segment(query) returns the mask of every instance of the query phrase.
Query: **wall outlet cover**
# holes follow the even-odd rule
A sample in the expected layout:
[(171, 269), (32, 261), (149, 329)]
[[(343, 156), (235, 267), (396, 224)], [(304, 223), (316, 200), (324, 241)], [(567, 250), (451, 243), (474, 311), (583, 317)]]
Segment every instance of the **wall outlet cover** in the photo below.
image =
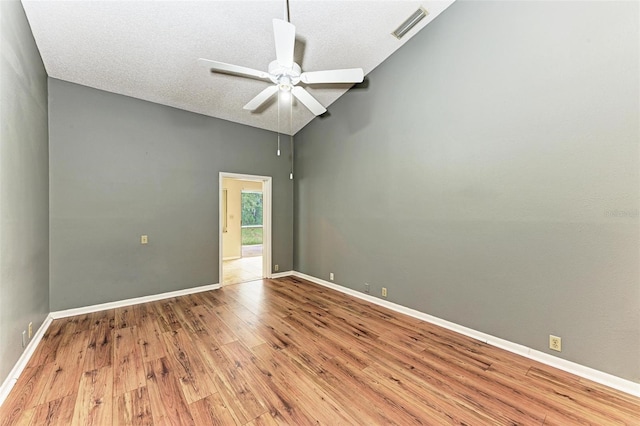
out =
[(549, 348), (556, 351), (561, 352), (562, 348), (561, 342), (561, 338), (557, 336), (551, 335), (549, 337)]

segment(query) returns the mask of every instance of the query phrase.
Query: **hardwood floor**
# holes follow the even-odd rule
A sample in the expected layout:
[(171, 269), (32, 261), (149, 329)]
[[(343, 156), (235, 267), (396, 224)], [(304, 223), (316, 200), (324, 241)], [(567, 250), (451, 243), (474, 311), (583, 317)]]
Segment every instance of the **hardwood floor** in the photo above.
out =
[(232, 285), (218, 290), (54, 321), (0, 411), (1, 425), (80, 425), (223, 424), (252, 425), (363, 424), (574, 425), (640, 425), (640, 399), (605, 387), (418, 320), (296, 278), (291, 277)]

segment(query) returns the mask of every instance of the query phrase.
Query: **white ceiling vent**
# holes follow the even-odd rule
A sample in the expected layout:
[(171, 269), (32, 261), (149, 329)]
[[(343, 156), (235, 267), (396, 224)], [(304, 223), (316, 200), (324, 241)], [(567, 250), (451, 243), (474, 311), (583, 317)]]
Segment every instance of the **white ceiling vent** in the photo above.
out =
[(428, 11), (422, 7), (421, 7), (408, 18), (392, 33), (396, 38), (400, 39), (418, 23), (422, 19), (428, 14)]

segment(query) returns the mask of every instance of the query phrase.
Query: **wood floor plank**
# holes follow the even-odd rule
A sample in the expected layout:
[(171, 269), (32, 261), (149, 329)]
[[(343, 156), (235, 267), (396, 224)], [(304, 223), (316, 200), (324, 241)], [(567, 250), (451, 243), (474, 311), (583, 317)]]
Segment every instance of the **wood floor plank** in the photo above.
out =
[[(278, 381), (270, 371), (261, 368), (256, 361), (256, 350), (251, 351), (246, 348), (239, 342), (226, 345), (222, 348), (230, 362), (236, 366), (237, 373), (243, 377), (251, 386), (254, 394), (259, 396), (261, 403), (267, 408), (269, 416), (272, 420), (282, 424), (293, 424), (297, 425), (314, 424), (313, 418), (301, 407), (293, 403), (292, 395), (279, 385)], [(263, 347), (267, 348), (266, 343)], [(268, 420), (263, 418), (264, 421)], [(258, 417), (264, 417), (264, 415)]]
[(29, 365), (37, 366), (49, 363), (55, 361), (57, 350), (63, 340), (63, 336), (73, 333), (75, 330), (75, 325), (73, 322), (66, 319), (58, 319), (52, 321), (47, 331), (45, 332), (41, 341), (30, 360)]
[(234, 285), (215, 290), (52, 321), (15, 386), (0, 409), (0, 425), (26, 425), (115, 424), (130, 425), (229, 424), (242, 425), (391, 424), (542, 425), (640, 425), (640, 399), (448, 330), (292, 276)]
[[(239, 370), (243, 367), (235, 364), (228, 358), (221, 347), (213, 352), (208, 353), (207, 359), (216, 371), (214, 378), (216, 386), (227, 405), (231, 407), (234, 415), (240, 424), (244, 424), (261, 415), (267, 412), (267, 407), (258, 396), (247, 378)], [(232, 342), (227, 345), (236, 343)]]
[(117, 328), (112, 331), (114, 344), (114, 386), (113, 391), (116, 396), (142, 387), (145, 383), (145, 377), (142, 358), (137, 341), (136, 326), (124, 328)]
[(319, 318), (317, 315), (313, 315), (308, 309), (308, 305), (305, 305), (297, 312), (284, 318), (283, 321), (288, 324), (297, 331), (296, 335), (300, 334), (313, 342), (312, 346), (318, 349), (321, 357), (325, 358), (324, 354), (329, 358), (339, 355), (362, 368), (370, 365), (362, 355), (370, 351), (373, 347), (370, 342), (352, 338), (349, 332), (343, 329), (330, 318), (325, 316)]
[(182, 327), (182, 325), (177, 317), (173, 308), (175, 298), (172, 298), (156, 302), (152, 304), (157, 313), (157, 317), (165, 332), (166, 331), (174, 331)]
[(536, 368), (531, 368), (526, 376), (535, 378), (539, 388), (546, 389), (551, 393), (552, 388), (556, 393), (551, 397), (561, 404), (565, 405), (570, 402), (570, 405), (580, 408), (580, 412), (586, 411), (581, 408), (589, 408), (587, 419), (591, 422), (606, 422), (612, 425), (625, 425), (625, 413), (621, 412), (611, 412), (611, 406), (606, 400), (598, 401), (593, 399), (591, 395), (585, 393), (576, 377), (565, 372), (552, 373)]
[(166, 358), (161, 358), (156, 360), (150, 361), (145, 364), (148, 391), (152, 417), (155, 424), (188, 425), (195, 425), (193, 418), (179, 386), (178, 380), (171, 369), (170, 364)]
[(186, 296), (184, 299), (192, 303), (184, 305), (180, 304), (176, 304), (172, 307), (175, 313), (183, 327), (185, 329), (192, 334), (207, 334), (207, 330), (198, 313), (197, 309), (199, 305), (193, 302), (198, 299), (196, 299)]
[(403, 351), (397, 346), (392, 345), (387, 342), (379, 342), (380, 349), (375, 349), (373, 352), (380, 362), (398, 371), (411, 370), (413, 375), (423, 383), (425, 387), (433, 392), (437, 389), (445, 389), (447, 394), (461, 402), (463, 406), (481, 412), (483, 407), (490, 407), (490, 413), (492, 421), (497, 424), (507, 424), (511, 421), (527, 424), (542, 424), (545, 414), (530, 411), (527, 406), (515, 407), (509, 402), (507, 396), (508, 388), (491, 383), (487, 386), (477, 379), (482, 377), (471, 371), (462, 369), (452, 364), (443, 364), (434, 358), (426, 358), (411, 351)]
[(207, 306), (201, 305), (192, 309), (193, 311), (198, 316), (206, 331), (207, 335), (214, 339), (221, 344), (232, 342), (237, 340), (237, 338), (229, 328), (212, 310), (214, 306)]
[(218, 306), (225, 303), (219, 295), (221, 293), (216, 290), (209, 290), (211, 291), (202, 292), (192, 295), (192, 296), (197, 298), (201, 303), (198, 304), (198, 306), (206, 305), (211, 307)]
[(184, 328), (170, 332), (164, 332), (163, 337), (166, 345), (167, 359), (172, 366), (174, 375), (178, 378), (184, 396), (187, 403), (191, 403), (197, 401), (217, 392), (216, 388), (213, 381), (208, 378), (212, 372), (202, 360), (196, 347), (187, 334)]
[[(307, 326), (306, 331), (308, 332), (313, 344), (305, 347), (305, 351), (315, 356), (318, 361), (322, 362), (338, 356), (346, 360), (351, 364), (356, 366), (361, 369), (367, 367), (370, 363), (368, 353), (373, 347), (356, 339), (350, 340), (344, 340), (345, 334), (340, 330), (329, 328), (317, 327), (314, 334)], [(295, 323), (297, 318), (292, 317), (287, 319), (289, 323)]]
[(47, 378), (43, 376), (45, 365), (30, 367), (26, 367), (21, 376), (20, 380), (17, 382), (12, 391), (0, 408), (0, 425), (10, 424), (23, 423), (29, 415), (25, 415), (24, 413), (37, 406), (43, 391), (47, 382)]
[[(34, 413), (29, 424), (30, 426), (57, 425), (67, 425), (72, 424), (73, 415), (77, 397), (76, 393), (68, 396), (55, 400), (49, 402), (38, 406), (34, 409)], [(18, 424), (23, 424), (19, 422)]]
[(113, 361), (113, 336), (112, 332), (115, 327), (115, 310), (107, 310), (92, 314), (91, 318), (92, 326), (88, 329), (89, 337), (85, 359), (84, 371), (90, 371), (100, 369), (106, 367), (111, 366)]
[(76, 424), (101, 426), (113, 423), (113, 371), (109, 366), (104, 368), (88, 371), (83, 374), (80, 381), (77, 398), (75, 404), (72, 423)]
[(234, 425), (236, 422), (231, 413), (229, 408), (219, 394), (216, 393), (195, 402), (190, 405), (190, 410), (197, 425)]
[(363, 372), (374, 380), (384, 385), (410, 402), (422, 406), (422, 410), (430, 416), (435, 424), (490, 424), (496, 422), (491, 417), (470, 407), (463, 403), (456, 403), (456, 399), (449, 399), (447, 394), (436, 387), (430, 387), (410, 373), (406, 373), (401, 370), (392, 369), (383, 364), (374, 362), (370, 367), (365, 368)]
[(89, 330), (92, 325), (92, 321), (93, 313), (88, 313), (72, 317), (70, 319), (74, 324), (74, 330), (76, 332)]
[(264, 343), (264, 340), (257, 336), (249, 325), (243, 321), (225, 306), (221, 305), (214, 308), (213, 310), (216, 315), (222, 320), (238, 339), (248, 347), (258, 346)]
[(355, 389), (360, 389), (359, 395), (372, 407), (375, 406), (385, 407), (378, 414), (382, 414), (393, 424), (407, 425), (412, 424), (423, 424), (423, 412), (417, 407), (404, 401), (393, 391), (385, 387), (378, 382), (372, 380), (364, 373), (356, 367), (350, 364), (346, 361), (336, 357), (331, 360), (323, 366), (328, 371), (340, 381), (344, 383), (348, 382)]
[(40, 401), (40, 405), (72, 394), (77, 393), (80, 378), (84, 370), (84, 357), (88, 344), (88, 331), (82, 331), (80, 332), (73, 332), (62, 336), (60, 346), (56, 353), (56, 357), (54, 362), (45, 365), (42, 374), (44, 378), (48, 379), (41, 394)]
[[(270, 413), (266, 413), (248, 423), (246, 424), (249, 426), (276, 426), (280, 424), (282, 424), (274, 419)], [(303, 424), (301, 423), (296, 423), (299, 424)]]
[(134, 306), (126, 306), (120, 307), (115, 309), (115, 328), (119, 329), (122, 328), (128, 328), (134, 326)]
[(480, 377), (485, 376), (489, 383), (493, 383), (504, 386), (511, 391), (504, 391), (505, 396), (516, 405), (520, 404), (528, 409), (536, 409), (545, 415), (545, 424), (553, 418), (562, 418), (566, 424), (577, 425), (609, 424), (610, 422), (596, 416), (589, 410), (581, 410), (571, 402), (565, 404), (564, 398), (555, 393), (539, 392), (533, 392), (534, 389), (539, 389), (537, 383), (526, 378), (526, 372), (524, 373), (518, 368), (510, 368), (510, 366), (502, 365), (498, 366), (494, 364)]
[(116, 397), (114, 403), (114, 413), (113, 417), (119, 425), (146, 426), (154, 424), (151, 412), (151, 408), (147, 388), (145, 386), (138, 389), (124, 393)]
[[(319, 386), (303, 374), (287, 356), (280, 351), (274, 351), (264, 345), (261, 349), (255, 350), (256, 354), (253, 360), (257, 367), (269, 373), (273, 379), (286, 394), (290, 398), (306, 413), (311, 416), (314, 423), (327, 424), (355, 424), (357, 420), (350, 416), (346, 410), (342, 410), (337, 402)], [(295, 384), (289, 379), (296, 376)]]
[(144, 362), (164, 357), (166, 356), (165, 347), (165, 343), (162, 337), (163, 329), (158, 320), (156, 311), (148, 304), (141, 304), (134, 306), (135, 330), (139, 351)]
[(370, 403), (364, 399), (354, 397), (354, 389), (350, 388), (348, 384), (343, 383), (324, 368), (325, 363), (331, 360), (308, 352), (303, 348), (288, 348), (282, 353), (287, 355), (291, 364), (297, 372), (296, 375), (301, 374), (306, 375), (307, 379), (312, 382), (330, 396), (334, 401), (348, 401), (348, 404), (342, 403), (341, 408), (345, 414), (354, 419), (358, 419), (356, 423), (365, 424), (392, 424), (387, 421), (383, 421), (383, 417), (381, 417), (370, 407)]

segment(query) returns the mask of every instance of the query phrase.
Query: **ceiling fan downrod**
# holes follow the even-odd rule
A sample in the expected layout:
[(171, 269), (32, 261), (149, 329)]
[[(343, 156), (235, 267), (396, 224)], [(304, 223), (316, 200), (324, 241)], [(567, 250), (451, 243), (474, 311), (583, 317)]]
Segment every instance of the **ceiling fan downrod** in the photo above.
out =
[(289, 0), (286, 0), (285, 3), (285, 20), (290, 23), (290, 13), (289, 4)]

